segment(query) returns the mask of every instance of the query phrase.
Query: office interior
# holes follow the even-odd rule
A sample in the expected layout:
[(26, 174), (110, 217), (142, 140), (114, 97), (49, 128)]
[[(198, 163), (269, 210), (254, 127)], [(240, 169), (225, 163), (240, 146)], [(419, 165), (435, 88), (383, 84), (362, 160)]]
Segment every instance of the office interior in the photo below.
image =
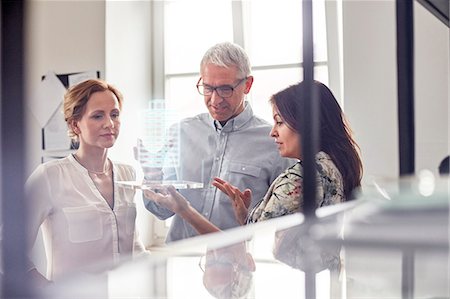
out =
[[(215, 298), (203, 285), (202, 258), (210, 248), (226, 250), (250, 240), (245, 249), (251, 254), (256, 264), (248, 289), (242, 290), (244, 298), (354, 298), (450, 298), (449, 217), (449, 180), (438, 173), (438, 164), (450, 151), (450, 35), (448, 19), (448, 1), (412, 1), (413, 15), (414, 173), (401, 175), (399, 129), (397, 31), (396, 1), (313, 0), (314, 20), (315, 76), (330, 87), (348, 118), (360, 148), (364, 168), (363, 191), (358, 201), (318, 211), (318, 222), (305, 229), (303, 215), (293, 215), (211, 236), (202, 236), (170, 245), (163, 244), (169, 222), (160, 221), (145, 210), (140, 193), (135, 196), (138, 209), (137, 224), (142, 240), (153, 255), (108, 270), (95, 277), (70, 277), (64, 282), (46, 290), (31, 290), (31, 297), (56, 298)], [(200, 57), (211, 44), (227, 40), (243, 45), (252, 61), (255, 84), (248, 98), (257, 114), (271, 122), (269, 95), (302, 79), (301, 1), (134, 1), (35, 1), (24, 2), (23, 138), (23, 178), (27, 177), (42, 160), (70, 154), (71, 150), (48, 151), (42, 148), (42, 126), (31, 107), (42, 82), (42, 77), (50, 72), (61, 74), (98, 71), (101, 77), (119, 88), (125, 96), (121, 135), (110, 153), (111, 158), (133, 165), (141, 177), (140, 167), (133, 155), (133, 148), (144, 129), (139, 117), (153, 99), (164, 100), (167, 106), (179, 111), (180, 118), (206, 111), (201, 96), (195, 91)], [(293, 262), (281, 253), (275, 254), (277, 232), (291, 229), (320, 251), (340, 246), (343, 266), (338, 272), (314, 266), (312, 253), (302, 247), (304, 255)], [(38, 239), (33, 250), (37, 266), (45, 273), (45, 257), (42, 241)], [(430, 178), (435, 182), (431, 195), (425, 196), (419, 187)], [(397, 189), (400, 180), (409, 182), (404, 189)], [(345, 226), (346, 239), (336, 237)], [(2, 179), (2, 198), (6, 193), (6, 181)], [(442, 4), (447, 10), (446, 16), (437, 10)], [(2, 138), (2, 152), (8, 146)], [(317, 273), (311, 281), (308, 272)], [(2, 94), (2, 108), (6, 101)]]

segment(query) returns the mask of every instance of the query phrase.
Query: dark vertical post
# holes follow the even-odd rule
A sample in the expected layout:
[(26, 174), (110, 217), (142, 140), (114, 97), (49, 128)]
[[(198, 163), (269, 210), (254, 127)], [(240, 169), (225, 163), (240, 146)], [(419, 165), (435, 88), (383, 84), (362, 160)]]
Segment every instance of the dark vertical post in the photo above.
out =
[[(317, 152), (319, 116), (318, 109), (318, 103), (314, 98), (314, 91), (313, 84), (314, 76), (313, 15), (312, 0), (303, 0), (302, 13), (303, 11), (303, 77), (305, 89), (305, 97), (303, 109), (304, 118), (301, 122), (301, 144), (304, 175), (303, 182), (303, 194), (304, 206), (303, 210), (305, 217), (305, 224), (307, 228), (307, 233), (309, 236), (309, 226), (315, 221), (316, 198), (316, 171), (315, 156)], [(316, 283), (315, 279), (316, 275), (313, 265), (304, 269), (305, 273), (305, 298), (316, 298)], [(309, 254), (307, 249), (305, 254)]]
[(312, 11), (312, 0), (303, 0), (303, 75), (305, 86), (305, 98), (303, 110), (305, 116), (302, 122), (301, 134), (302, 144), (301, 143), (303, 157), (304, 177), (303, 196), (304, 194), (304, 213), (306, 218), (315, 217), (316, 179), (316, 171), (315, 156), (317, 152), (318, 138), (319, 140), (318, 127), (319, 123), (318, 102), (313, 97), (314, 64), (313, 49), (313, 34)]
[(2, 278), (2, 298), (26, 298), (30, 296), (29, 289), (29, 283), (25, 276), (26, 267), (25, 258), (26, 254), (25, 225), (26, 220), (24, 216), (23, 193), (24, 143), (23, 138), (24, 134), (23, 125), (23, 93), (24, 89), (23, 62), (23, 48), (24, 2), (20, 0), (2, 0), (1, 5), (1, 96), (0, 136), (1, 154), (0, 158), (1, 172), (1, 191), (3, 228), (2, 245), (2, 255), (4, 274)]
[[(398, 122), (399, 144), (399, 160), (400, 176), (411, 175), (415, 173), (415, 148), (414, 111), (414, 59), (413, 0), (396, 0), (396, 7), (397, 31), (397, 68), (398, 72), (397, 76), (398, 88)], [(402, 257), (402, 299), (409, 299), (414, 297), (414, 250), (403, 250)]]
[(413, 12), (413, 0), (396, 0), (397, 29), (397, 61), (398, 101), (399, 157), (400, 176), (414, 174), (415, 170), (415, 141), (414, 136), (415, 132), (414, 127), (414, 65)]

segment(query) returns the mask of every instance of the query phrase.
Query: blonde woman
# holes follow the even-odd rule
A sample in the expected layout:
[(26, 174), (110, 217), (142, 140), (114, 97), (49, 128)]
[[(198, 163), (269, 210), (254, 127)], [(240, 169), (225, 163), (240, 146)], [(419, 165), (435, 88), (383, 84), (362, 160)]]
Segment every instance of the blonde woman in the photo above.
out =
[(70, 88), (65, 95), (63, 107), (65, 120), (69, 129), (69, 135), (79, 142), (79, 148), (73, 153), (64, 158), (47, 162), (38, 166), (28, 179), (26, 185), (28, 216), (28, 234), (29, 244), (34, 244), (39, 228), (42, 228), (47, 259), (47, 275), (39, 273), (30, 260), (30, 274), (39, 285), (49, 280), (55, 280), (67, 274), (82, 271), (90, 272), (99, 270), (93, 266), (99, 263), (103, 265), (111, 265), (144, 251), (142, 244), (138, 240), (135, 228), (136, 209), (134, 201), (134, 190), (121, 188), (115, 182), (121, 180), (135, 180), (135, 172), (131, 166), (111, 161), (108, 157), (108, 149), (114, 146), (120, 131), (120, 118), (123, 100), (121, 93), (116, 88), (101, 80), (87, 80)]

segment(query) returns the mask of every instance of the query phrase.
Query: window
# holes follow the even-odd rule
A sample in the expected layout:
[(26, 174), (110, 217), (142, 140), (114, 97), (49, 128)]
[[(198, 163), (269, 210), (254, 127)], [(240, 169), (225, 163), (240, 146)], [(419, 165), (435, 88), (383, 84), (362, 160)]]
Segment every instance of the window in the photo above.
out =
[(166, 107), (170, 109), (176, 109), (180, 118), (190, 116), (207, 111), (200, 96), (195, 87), (198, 79), (199, 67), (203, 53), (213, 44), (226, 40), (231, 41), (233, 36), (231, 1), (171, 1), (164, 4), (164, 74), (159, 74), (165, 76), (165, 91)]
[[(254, 84), (248, 98), (256, 114), (271, 122), (271, 110), (268, 101), (272, 94), (302, 79), (302, 2), (290, 0), (276, 1), (166, 1), (163, 8), (164, 14), (164, 70), (159, 75), (164, 76), (164, 96), (167, 108), (178, 109), (180, 118), (207, 111), (201, 97), (194, 88), (199, 76), (199, 66), (203, 53), (213, 44), (224, 41), (236, 42), (244, 47), (249, 55), (253, 67), (252, 72), (255, 78)], [(314, 9), (314, 37), (316, 72), (316, 78), (328, 84), (325, 9), (325, 0), (313, 1)]]

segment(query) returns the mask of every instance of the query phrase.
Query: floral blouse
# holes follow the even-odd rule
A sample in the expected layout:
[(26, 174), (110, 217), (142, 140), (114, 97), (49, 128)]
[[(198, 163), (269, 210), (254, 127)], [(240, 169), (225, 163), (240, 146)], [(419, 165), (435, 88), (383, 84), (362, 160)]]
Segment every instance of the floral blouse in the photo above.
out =
[[(263, 199), (256, 205), (248, 216), (247, 223), (252, 223), (294, 213), (302, 210), (303, 204), (303, 198), (301, 189), (303, 188), (303, 170), (302, 161), (298, 161), (297, 163), (287, 169), (275, 179)], [(327, 206), (345, 201), (344, 192), (343, 179), (341, 174), (329, 155), (324, 152), (319, 152), (316, 154), (317, 176), (317, 197), (316, 201), (317, 207)]]

